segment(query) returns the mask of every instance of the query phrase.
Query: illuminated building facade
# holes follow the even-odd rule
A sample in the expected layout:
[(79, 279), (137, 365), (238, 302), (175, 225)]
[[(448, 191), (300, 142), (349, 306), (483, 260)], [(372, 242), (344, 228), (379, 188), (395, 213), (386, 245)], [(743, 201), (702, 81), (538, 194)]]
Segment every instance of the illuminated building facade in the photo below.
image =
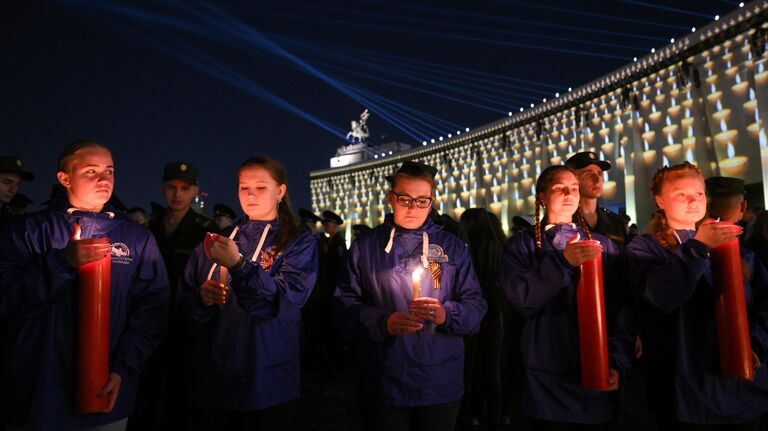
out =
[[(338, 168), (313, 171), (310, 180), (313, 210), (317, 213), (328, 208), (343, 216), (348, 233), (352, 224), (363, 223), (373, 226), (382, 222), (384, 214), (390, 211), (386, 197), (388, 186), (384, 177), (392, 173), (403, 160), (417, 160), (438, 167), (435, 207), (441, 212), (458, 218), (467, 207), (485, 207), (499, 216), (507, 234), (514, 215), (533, 214), (535, 179), (545, 167), (564, 162), (573, 152), (593, 150), (614, 166), (604, 174), (603, 205), (624, 208), (633, 221), (642, 226), (649, 220), (655, 208), (649, 190), (650, 180), (655, 171), (663, 166), (689, 161), (698, 165), (706, 177), (718, 175), (742, 178), (749, 184), (765, 184), (768, 177), (768, 152), (765, 126), (768, 122), (768, 56), (766, 52), (768, 1), (755, 1), (660, 49), (588, 84), (520, 113), (440, 142), (375, 160), (369, 160)], [(768, 190), (763, 187), (763, 207), (768, 199)]]

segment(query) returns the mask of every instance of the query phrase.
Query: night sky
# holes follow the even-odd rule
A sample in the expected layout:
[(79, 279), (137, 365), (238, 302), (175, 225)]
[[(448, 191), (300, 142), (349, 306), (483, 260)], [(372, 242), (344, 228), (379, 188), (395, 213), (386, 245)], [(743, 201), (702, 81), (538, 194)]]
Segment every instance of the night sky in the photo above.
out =
[[(169, 161), (188, 161), (201, 170), (201, 190), (208, 192), (207, 207), (221, 201), (237, 209), (235, 172), (242, 161), (255, 154), (268, 154), (282, 161), (289, 170), (289, 190), (294, 208), (310, 206), (309, 171), (326, 168), (350, 126), (366, 106), (372, 112), (368, 122), (373, 145), (394, 139), (413, 145), (454, 131), (450, 127), (471, 128), (490, 123), (519, 108), (577, 87), (615, 69), (687, 32), (739, 7), (736, 1), (673, 0), (635, 1), (433, 1), (392, 2), (371, 0), (358, 2), (284, 1), (169, 2), (25, 1), (5, 4), (0, 18), (2, 77), (0, 87), (1, 154), (19, 156), (38, 178), (20, 189), (38, 204), (45, 200), (55, 177), (55, 161), (61, 148), (70, 140), (92, 138), (112, 148), (117, 174), (115, 192), (126, 205), (149, 208), (149, 201), (161, 201), (162, 166)], [(449, 66), (452, 76), (437, 73)], [(394, 110), (393, 101), (408, 107)], [(375, 99), (378, 109), (364, 103)]]

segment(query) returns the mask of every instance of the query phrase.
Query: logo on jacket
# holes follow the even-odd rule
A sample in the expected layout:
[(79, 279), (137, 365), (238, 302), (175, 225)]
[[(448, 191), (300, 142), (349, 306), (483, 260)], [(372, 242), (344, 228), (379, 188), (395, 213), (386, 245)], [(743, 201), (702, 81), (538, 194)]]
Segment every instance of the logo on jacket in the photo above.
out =
[(130, 257), (131, 253), (129, 247), (125, 244), (120, 242), (111, 244), (111, 258), (113, 263), (128, 264), (132, 262), (133, 258)]
[(443, 248), (436, 244), (430, 244), (428, 251), (428, 262), (448, 262), (448, 256), (444, 252)]
[(266, 249), (261, 251), (260, 265), (265, 271), (269, 272), (273, 264), (275, 259), (283, 253), (275, 253), (275, 247), (271, 246)]

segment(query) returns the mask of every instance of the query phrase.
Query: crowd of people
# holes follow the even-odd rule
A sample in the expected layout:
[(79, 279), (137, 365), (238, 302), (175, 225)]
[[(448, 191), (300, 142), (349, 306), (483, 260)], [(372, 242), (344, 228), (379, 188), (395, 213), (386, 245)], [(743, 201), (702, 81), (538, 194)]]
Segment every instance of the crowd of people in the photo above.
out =
[[(508, 429), (514, 416), (516, 428), (537, 430), (624, 429), (626, 413), (637, 401), (650, 417), (649, 430), (768, 429), (768, 215), (746, 205), (743, 180), (723, 177), (704, 178), (697, 166), (687, 163), (659, 169), (648, 188), (658, 209), (642, 233), (627, 227), (630, 220), (599, 205), (604, 172), (612, 166), (587, 150), (543, 171), (536, 180), (533, 222), (516, 215), (508, 239), (497, 216), (481, 207), (466, 210), (457, 221), (434, 210), (436, 168), (406, 160), (386, 181), (391, 212), (378, 227), (356, 225), (349, 249), (343, 235), (344, 220), (332, 211), (291, 210), (284, 165), (268, 156), (247, 158), (235, 172), (240, 212), (218, 203), (212, 220), (194, 211), (191, 204), (199, 191), (199, 171), (187, 162), (166, 163), (162, 177), (164, 205), (154, 205), (149, 216), (141, 207), (127, 208), (113, 196), (115, 162), (108, 147), (92, 140), (68, 144), (59, 156), (54, 191), (43, 210), (28, 213), (18, 191), (21, 182), (39, 180), (16, 157), (0, 156), (0, 369), (1, 419), (7, 430), (294, 429), (303, 378), (331, 381), (351, 373), (356, 377), (361, 430), (400, 430)], [(96, 396), (109, 400), (104, 412), (80, 413), (77, 402), (79, 268), (112, 256), (109, 295), (109, 375)], [(713, 279), (710, 249), (739, 240), (751, 352), (751, 379), (723, 377), (715, 309), (722, 287)], [(584, 384), (578, 301), (582, 266), (599, 257), (602, 262), (604, 321), (607, 334), (606, 379), (598, 389)], [(645, 395), (642, 401), (626, 396), (639, 387)]]

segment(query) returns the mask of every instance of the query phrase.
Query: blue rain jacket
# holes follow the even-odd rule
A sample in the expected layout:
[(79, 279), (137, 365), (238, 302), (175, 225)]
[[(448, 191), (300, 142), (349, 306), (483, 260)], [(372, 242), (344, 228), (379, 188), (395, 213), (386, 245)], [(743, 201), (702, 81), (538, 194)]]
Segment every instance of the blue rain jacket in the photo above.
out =
[[(576, 293), (580, 271), (568, 263), (563, 254), (566, 243), (578, 233), (581, 239), (587, 239), (581, 228), (571, 224), (553, 226), (542, 234), (542, 250), (536, 250), (533, 228), (516, 234), (507, 241), (502, 258), (500, 285), (511, 305), (525, 319), (520, 338), (520, 346), (522, 360), (521, 381), (522, 392), (521, 411), (523, 415), (544, 420), (578, 423), (605, 423), (613, 416), (616, 392), (603, 392), (582, 388)], [(592, 237), (603, 245), (602, 259), (604, 288), (608, 330), (608, 347), (610, 366), (623, 377), (634, 354), (634, 331), (631, 316), (631, 296), (620, 278), (625, 275), (625, 264), (623, 256), (616, 244), (603, 235), (592, 232)]]
[[(487, 308), (465, 244), (429, 219), (420, 229), (409, 230), (396, 227), (390, 253), (385, 252), (394, 225), (390, 216), (384, 223), (353, 241), (346, 265), (342, 270), (335, 295), (335, 309), (342, 326), (357, 340), (361, 371), (359, 387), (360, 399), (364, 404), (378, 406), (419, 406), (440, 404), (461, 399), (463, 392), (464, 336), (476, 333)], [(387, 333), (386, 322), (389, 315), (395, 311), (408, 312), (412, 297), (412, 273), (417, 266), (422, 265), (423, 245), (423, 231), (428, 234), (429, 244), (428, 258), (430, 262), (438, 262), (441, 270), (439, 290), (434, 290), (429, 270), (424, 269), (421, 287), (422, 295), (440, 299), (446, 311), (446, 320), (441, 326), (425, 320), (423, 329), (407, 335), (392, 336)]]
[[(274, 257), (273, 249), (280, 226), (276, 221), (248, 221), (241, 223), (235, 240), (241, 253), (248, 261), (243, 270), (229, 277), (230, 293), (226, 305), (204, 306), (200, 297), (200, 287), (207, 278), (212, 264), (205, 254), (203, 244), (196, 247), (187, 265), (181, 284), (183, 291), (179, 298), (180, 314), (188, 334), (191, 351), (190, 399), (194, 406), (207, 409), (248, 411), (266, 408), (292, 400), (299, 397), (299, 354), (300, 310), (309, 297), (317, 276), (318, 266), (317, 242), (309, 232), (299, 232), (285, 250)], [(271, 225), (261, 251), (255, 263), (250, 261), (267, 224)], [(218, 265), (212, 278), (218, 281), (220, 274)]]
[[(6, 422), (20, 428), (31, 430), (55, 429), (59, 430), (82, 429), (109, 423), (125, 418), (132, 412), (139, 373), (144, 363), (164, 336), (169, 286), (164, 264), (153, 236), (148, 229), (116, 213), (112, 218), (106, 211), (95, 213), (76, 211), (68, 213), (68, 202), (64, 199), (47, 209), (28, 215), (26, 219), (9, 226), (0, 239), (0, 315), (8, 320), (9, 331), (6, 348), (8, 363), (3, 390), (2, 404)], [(82, 227), (81, 238), (109, 237), (112, 245), (110, 300), (110, 370), (120, 375), (122, 380), (116, 404), (112, 413), (80, 414), (75, 411), (75, 362), (77, 315), (77, 269), (69, 264), (62, 253), (70, 239), (75, 221)]]
[(719, 351), (714, 310), (716, 293), (712, 285), (708, 247), (693, 238), (696, 231), (677, 230), (682, 243), (671, 251), (663, 248), (651, 234), (644, 234), (634, 239), (628, 246), (631, 279), (638, 299), (642, 330), (641, 334), (645, 359), (648, 363), (648, 397), (670, 404), (675, 419), (681, 422), (705, 424), (725, 424), (746, 422), (768, 410), (768, 274), (754, 254), (742, 247), (741, 253), (750, 277), (744, 281), (752, 349), (761, 360), (762, 366), (755, 371), (755, 380), (750, 382), (720, 377)]

